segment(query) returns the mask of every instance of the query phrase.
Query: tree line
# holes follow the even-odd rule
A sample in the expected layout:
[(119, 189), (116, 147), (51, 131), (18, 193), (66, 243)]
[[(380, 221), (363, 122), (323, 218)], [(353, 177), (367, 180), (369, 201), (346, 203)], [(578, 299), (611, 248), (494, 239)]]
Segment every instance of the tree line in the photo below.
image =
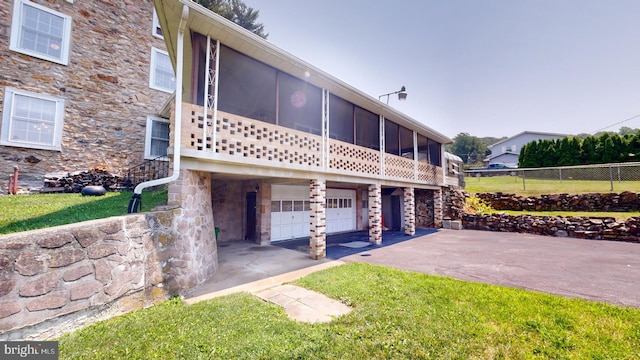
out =
[(583, 165), (640, 161), (640, 131), (634, 134), (628, 133), (624, 135), (613, 133), (602, 133), (598, 135), (581, 138), (572, 136), (553, 140), (539, 140), (525, 144), (520, 150), (518, 167), (525, 168)]

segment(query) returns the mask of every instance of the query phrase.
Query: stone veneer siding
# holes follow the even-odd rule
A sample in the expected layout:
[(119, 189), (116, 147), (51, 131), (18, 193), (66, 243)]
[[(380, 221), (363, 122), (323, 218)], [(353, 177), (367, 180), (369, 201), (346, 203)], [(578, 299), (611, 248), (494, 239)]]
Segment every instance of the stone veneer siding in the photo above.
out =
[(321, 259), (326, 257), (326, 183), (322, 180), (311, 180), (310, 185), (310, 253), (311, 258), (316, 259)]
[(242, 224), (245, 218), (243, 186), (242, 181), (224, 179), (216, 179), (212, 181), (212, 187), (211, 191), (212, 195), (212, 207), (216, 209), (213, 215), (215, 225), (219, 230), (218, 238), (216, 240), (220, 243), (243, 239), (243, 229)]
[(382, 193), (380, 185), (375, 184), (373, 185), (369, 185), (368, 192), (369, 202), (368, 200), (369, 208), (369, 239), (370, 243), (378, 245), (382, 244)]
[(441, 228), (443, 223), (444, 210), (443, 193), (443, 189), (434, 190), (433, 194), (434, 214), (434, 226), (437, 228)]
[(179, 178), (168, 186), (168, 206), (177, 207), (175, 216), (176, 238), (166, 250), (169, 254), (169, 261), (164, 271), (168, 273), (166, 285), (169, 291), (184, 293), (211, 277), (218, 270), (218, 263), (217, 248), (211, 198), (211, 189), (212, 185), (210, 173), (187, 170), (181, 170)]
[(175, 210), (170, 210), (104, 219), (0, 236), (0, 340), (35, 338), (39, 339), (53, 337), (103, 319), (146, 307), (163, 300), (172, 294), (165, 285), (171, 253), (171, 244), (178, 240), (174, 220)]
[(414, 188), (409, 187), (404, 189), (404, 215), (405, 223), (404, 230), (405, 234), (410, 235), (415, 235), (416, 226), (415, 205)]
[(423, 228), (429, 228), (434, 227), (434, 209), (433, 190), (426, 190), (420, 189), (418, 190), (414, 190), (414, 192), (416, 211), (415, 215), (416, 217), (416, 227)]
[(102, 1), (96, 0), (67, 1), (61, 0), (30, 0), (48, 8), (72, 16), (69, 62), (66, 66), (8, 50), (14, 0), (0, 1), (0, 92), (0, 118), (2, 114), (6, 87), (63, 98), (65, 102), (62, 141), (62, 151), (42, 150), (18, 147), (0, 146), (0, 192), (6, 193), (9, 177), (16, 165), (20, 168), (19, 185), (25, 188), (27, 184), (42, 186), (43, 174), (50, 172), (61, 172), (99, 168), (118, 174), (143, 161), (145, 141), (146, 115), (156, 115), (170, 94), (149, 88), (151, 47), (165, 50), (164, 40), (153, 36), (151, 31), (153, 2), (149, 0)]

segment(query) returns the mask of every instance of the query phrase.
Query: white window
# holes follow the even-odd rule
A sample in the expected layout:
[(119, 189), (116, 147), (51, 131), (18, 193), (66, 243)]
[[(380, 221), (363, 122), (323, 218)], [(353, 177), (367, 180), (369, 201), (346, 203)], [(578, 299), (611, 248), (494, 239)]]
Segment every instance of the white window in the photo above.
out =
[(6, 88), (2, 121), (2, 126), (0, 130), (0, 145), (24, 147), (51, 150), (61, 150), (61, 144), (64, 108), (64, 99), (23, 91), (11, 88)]
[(166, 119), (152, 116), (148, 116), (147, 119), (146, 133), (145, 150), (145, 159), (153, 159), (167, 155), (167, 149), (169, 145), (169, 121)]
[(159, 22), (156, 10), (155, 11), (155, 7), (153, 10), (153, 19), (152, 32), (153, 36), (163, 39), (163, 33), (160, 25)]
[(152, 47), (151, 56), (151, 67), (150, 82), (149, 86), (154, 89), (163, 91), (173, 93), (175, 89), (175, 77), (171, 62), (169, 58), (168, 53)]
[(26, 0), (15, 0), (14, 4), (10, 43), (10, 49), (19, 52), (32, 56), (62, 64), (67, 65), (68, 61), (71, 27), (71, 17)]

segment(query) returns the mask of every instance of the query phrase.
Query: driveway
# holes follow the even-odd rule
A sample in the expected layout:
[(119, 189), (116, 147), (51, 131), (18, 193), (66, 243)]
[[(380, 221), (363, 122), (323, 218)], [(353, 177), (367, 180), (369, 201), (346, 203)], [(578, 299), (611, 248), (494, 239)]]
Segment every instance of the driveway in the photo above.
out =
[(519, 288), (640, 308), (640, 243), (633, 243), (539, 236), (526, 234), (467, 230), (441, 230), (434, 233), (410, 239), (388, 246), (362, 248), (360, 252), (341, 257), (340, 260), (347, 262), (364, 262), (431, 274), (447, 276), (459, 279)]

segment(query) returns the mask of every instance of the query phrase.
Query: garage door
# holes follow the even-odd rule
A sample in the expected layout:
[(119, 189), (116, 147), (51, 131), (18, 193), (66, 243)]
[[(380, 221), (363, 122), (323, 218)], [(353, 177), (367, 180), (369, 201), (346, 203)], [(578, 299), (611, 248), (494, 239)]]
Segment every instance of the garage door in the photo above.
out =
[[(309, 188), (305, 186), (272, 185), (271, 218), (271, 242), (310, 236), (310, 211)], [(355, 190), (337, 189), (327, 189), (326, 200), (326, 228), (327, 234), (344, 232), (356, 230), (356, 213)]]
[(272, 185), (271, 218), (271, 242), (285, 240), (303, 237), (308, 237), (310, 233), (310, 212), (309, 187), (303, 186), (294, 186)]
[(356, 230), (356, 195), (355, 190), (337, 189), (327, 189), (326, 218), (326, 225), (327, 233), (329, 234)]

